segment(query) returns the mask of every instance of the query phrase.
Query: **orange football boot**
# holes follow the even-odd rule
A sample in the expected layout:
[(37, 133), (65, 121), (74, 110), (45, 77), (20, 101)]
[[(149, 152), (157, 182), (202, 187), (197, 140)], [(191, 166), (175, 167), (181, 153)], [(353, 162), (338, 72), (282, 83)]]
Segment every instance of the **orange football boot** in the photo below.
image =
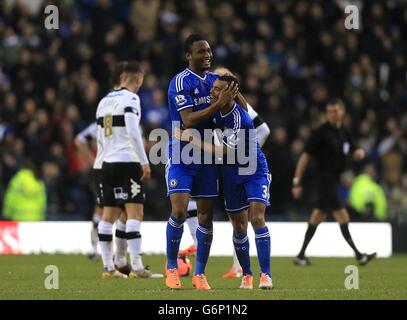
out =
[(237, 269), (237, 271), (233, 271), (235, 270), (232, 268), (230, 268), (230, 269), (227, 273), (223, 275), (223, 278), (238, 278), (242, 276), (242, 268)]
[(166, 286), (171, 289), (180, 289), (181, 287), (181, 283), (179, 274), (178, 269), (168, 269), (166, 272)]
[(183, 250), (180, 250), (178, 254), (178, 255), (183, 256), (188, 256), (192, 255), (195, 256), (197, 252), (197, 247), (195, 245), (191, 245), (191, 246)]
[(267, 274), (265, 273), (261, 273), (260, 277), (259, 288), (262, 289), (268, 290), (272, 289), (272, 281), (271, 277)]
[(249, 274), (243, 275), (240, 287), (240, 289), (253, 289), (253, 276)]
[(194, 287), (198, 290), (210, 290), (211, 288), (208, 283), (205, 275), (203, 274), (199, 274), (201, 275), (197, 275), (193, 276), (192, 281)]

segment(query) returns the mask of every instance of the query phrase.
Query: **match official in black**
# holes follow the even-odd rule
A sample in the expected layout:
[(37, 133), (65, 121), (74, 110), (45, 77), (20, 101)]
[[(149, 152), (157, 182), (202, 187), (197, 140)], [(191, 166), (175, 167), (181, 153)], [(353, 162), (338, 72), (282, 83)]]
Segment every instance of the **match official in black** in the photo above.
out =
[(349, 220), (349, 215), (339, 198), (340, 176), (345, 167), (347, 158), (351, 154), (355, 160), (360, 160), (364, 158), (365, 154), (364, 150), (356, 147), (350, 134), (347, 129), (343, 127), (343, 120), (346, 112), (344, 104), (340, 99), (335, 99), (326, 104), (326, 123), (322, 125), (313, 132), (305, 147), (304, 151), (300, 157), (297, 164), (293, 181), (293, 185), (292, 192), (295, 199), (299, 198), (302, 192), (301, 183), (302, 178), (311, 156), (315, 158), (318, 172), (317, 177), (318, 202), (316, 208), (313, 209), (300, 253), (294, 259), (294, 263), (298, 265), (310, 265), (309, 259), (305, 255), (305, 251), (317, 228), (318, 224), (325, 220), (327, 213), (332, 213), (336, 221), (340, 224), (340, 228), (343, 236), (351, 248), (354, 250), (357, 261), (360, 265), (365, 265), (376, 256), (376, 253), (371, 254), (367, 254), (359, 252), (353, 241), (348, 228)]

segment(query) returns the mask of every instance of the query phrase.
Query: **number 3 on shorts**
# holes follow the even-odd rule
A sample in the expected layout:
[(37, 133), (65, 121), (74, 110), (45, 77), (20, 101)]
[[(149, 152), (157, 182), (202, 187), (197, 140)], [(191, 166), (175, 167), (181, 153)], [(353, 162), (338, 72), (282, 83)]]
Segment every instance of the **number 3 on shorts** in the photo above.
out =
[(263, 185), (262, 187), (263, 191), (262, 196), (264, 199), (268, 199), (268, 187), (267, 185)]
[(267, 179), (269, 183), (268, 185), (262, 185), (263, 192), (262, 195), (263, 198), (268, 200), (270, 198), (270, 194), (269, 189), (271, 181), (271, 174), (268, 174), (267, 177)]

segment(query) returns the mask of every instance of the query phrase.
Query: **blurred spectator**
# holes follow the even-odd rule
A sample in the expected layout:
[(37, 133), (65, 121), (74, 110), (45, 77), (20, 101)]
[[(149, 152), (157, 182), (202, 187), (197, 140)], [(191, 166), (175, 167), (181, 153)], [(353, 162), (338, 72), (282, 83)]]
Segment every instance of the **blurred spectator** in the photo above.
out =
[(364, 169), (364, 172), (355, 177), (353, 184), (350, 191), (350, 206), (354, 209), (367, 220), (387, 221), (387, 201), (382, 187), (374, 181), (375, 177), (375, 170), (373, 164), (367, 164)]
[(5, 192), (3, 208), (3, 216), (7, 219), (15, 221), (41, 221), (45, 219), (46, 205), (46, 192), (44, 184), (39, 177), (37, 170), (31, 164), (26, 163), (12, 178)]

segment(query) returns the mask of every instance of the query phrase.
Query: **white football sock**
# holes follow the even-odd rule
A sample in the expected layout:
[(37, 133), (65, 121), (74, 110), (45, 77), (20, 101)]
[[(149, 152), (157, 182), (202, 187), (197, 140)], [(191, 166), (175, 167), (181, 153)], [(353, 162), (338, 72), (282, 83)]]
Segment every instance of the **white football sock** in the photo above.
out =
[(115, 245), (115, 256), (114, 261), (115, 265), (119, 268), (123, 267), (127, 265), (127, 255), (126, 257), (127, 249), (126, 227), (126, 224), (122, 222), (118, 219), (115, 224), (116, 224)]
[(93, 255), (97, 255), (98, 253), (98, 233), (97, 226), (101, 219), (98, 213), (96, 212), (93, 214), (92, 221), (91, 239), (92, 253)]
[(197, 231), (198, 225), (198, 218), (196, 217), (190, 217), (186, 219), (186, 223), (187, 223), (192, 237), (194, 242), (194, 245), (197, 246), (196, 229)]
[(142, 241), (141, 237), (140, 230), (141, 221), (134, 219), (128, 219), (126, 223), (126, 231), (129, 251), (132, 270), (136, 271), (144, 269), (142, 261), (141, 252), (141, 245)]
[(103, 264), (106, 271), (112, 271), (116, 268), (114, 268), (112, 248), (112, 232), (113, 224), (103, 220), (98, 223), (99, 242), (101, 250)]
[(235, 249), (233, 249), (233, 263), (232, 270), (235, 272), (237, 272), (241, 267), (237, 257)]

